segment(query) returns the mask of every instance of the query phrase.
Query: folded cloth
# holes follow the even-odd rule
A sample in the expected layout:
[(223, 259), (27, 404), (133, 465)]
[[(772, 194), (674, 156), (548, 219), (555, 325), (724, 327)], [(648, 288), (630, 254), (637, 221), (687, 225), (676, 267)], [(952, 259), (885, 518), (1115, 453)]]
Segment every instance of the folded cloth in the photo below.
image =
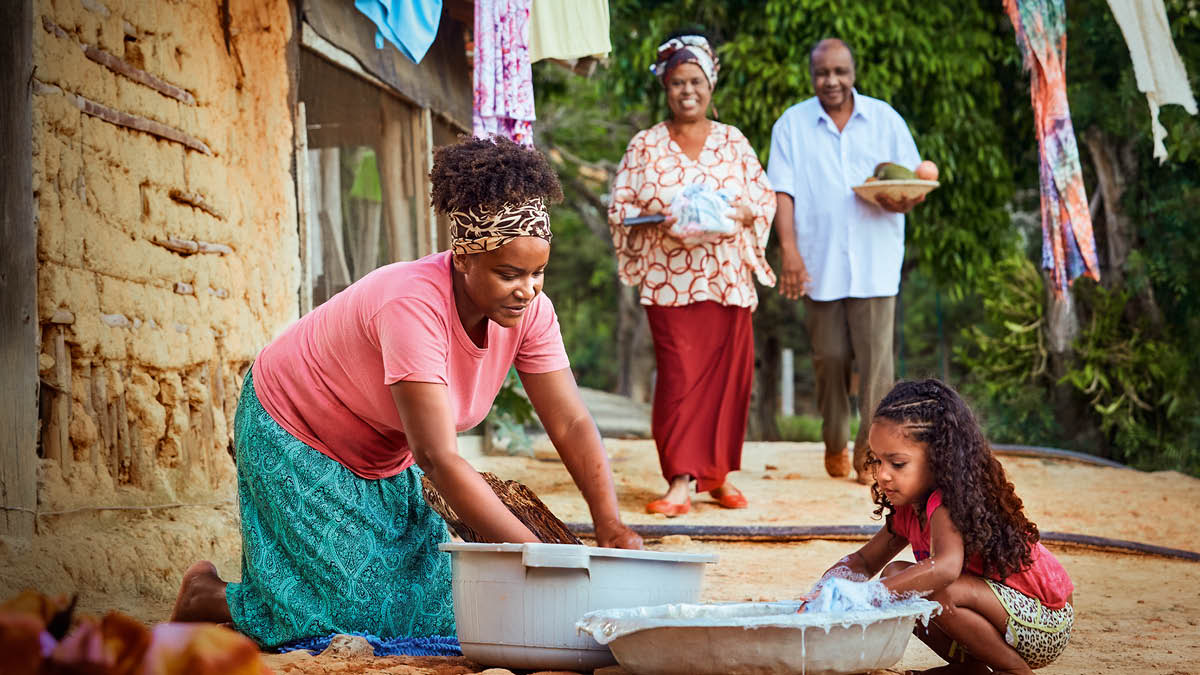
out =
[[(363, 637), (372, 647), (376, 656), (462, 656), (458, 638), (437, 636), (429, 637), (406, 637), (382, 638), (371, 634), (354, 632), (349, 634)], [(312, 637), (299, 640), (278, 647), (276, 651), (283, 653), (302, 649), (319, 653), (327, 649), (331, 641), (338, 633), (322, 637)]]
[(377, 27), (375, 42), (377, 50), (384, 48), (384, 39), (396, 46), (403, 54), (415, 63), (420, 63), (436, 36), (441, 16), (442, 0), (355, 0), (355, 8), (369, 18)]

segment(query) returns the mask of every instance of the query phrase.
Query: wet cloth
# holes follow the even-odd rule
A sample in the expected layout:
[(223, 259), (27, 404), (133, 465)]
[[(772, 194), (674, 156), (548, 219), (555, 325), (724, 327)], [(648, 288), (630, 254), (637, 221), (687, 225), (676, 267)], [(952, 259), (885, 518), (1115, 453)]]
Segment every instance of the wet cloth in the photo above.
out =
[(893, 162), (912, 168), (922, 161), (906, 122), (888, 103), (853, 91), (854, 111), (841, 132), (815, 96), (788, 108), (773, 125), (767, 173), (774, 189), (793, 197), (795, 241), (811, 279), (808, 296), (817, 301), (893, 296), (899, 292), (900, 274), (904, 256), (905, 216), (887, 211), (856, 196), (851, 187), (862, 183), (880, 162)]
[(377, 27), (375, 43), (377, 49), (383, 49), (385, 39), (396, 47), (413, 62), (420, 63), (436, 37), (442, 11), (442, 0), (355, 0), (355, 8), (369, 18)]
[(529, 53), (531, 62), (549, 59), (571, 60), (589, 56), (601, 57), (612, 51), (609, 33), (610, 21), (608, 0), (532, 0), (529, 35)]
[[(409, 637), (381, 638), (374, 635), (357, 632), (347, 634), (363, 637), (371, 646), (376, 656), (462, 656), (461, 648), (457, 638), (437, 636), (414, 638)], [(280, 646), (276, 651), (284, 653), (301, 649), (317, 653), (323, 652), (338, 634), (334, 633), (327, 636), (307, 638)]]
[[(988, 577), (1036, 599), (1051, 609), (1059, 609), (1065, 606), (1074, 589), (1073, 584), (1064, 568), (1044, 545), (1037, 541), (1031, 548), (1032, 565), (1028, 568), (1015, 573), (1006, 578)], [(915, 560), (920, 561), (930, 556), (931, 547), (930, 519), (935, 510), (942, 506), (943, 494), (939, 488), (931, 493), (925, 505), (926, 515), (922, 527), (912, 504), (897, 506), (891, 520), (892, 531), (908, 540), (912, 548)], [(964, 567), (966, 571), (984, 578), (981, 556), (976, 554), (969, 557)]]
[(570, 367), (552, 303), (543, 293), (534, 298), (518, 325), (508, 329), (488, 320), (486, 348), (477, 347), (464, 330), (454, 302), (450, 251), (409, 262), (389, 264), (370, 273), (291, 325), (259, 354), (252, 369), (263, 407), (292, 435), (365, 478), (387, 478), (405, 471), (413, 461), (389, 384), (404, 381), (446, 384), (458, 432), (476, 426), (487, 414), (511, 366), (524, 373), (550, 372)]
[(529, 24), (531, 0), (476, 0), (474, 14), (474, 100), (473, 133), (476, 137), (503, 136), (525, 145), (533, 146), (532, 124), (535, 119), (531, 64), (529, 54)]
[(748, 415), (754, 363), (754, 345), (751, 311), (746, 307), (724, 306), (714, 302), (700, 302), (678, 307), (647, 306), (646, 311), (654, 343), (657, 369), (652, 415), (652, 434), (656, 443), (664, 478), (687, 474), (696, 478), (698, 492), (708, 491), (724, 485), (726, 474), (739, 469)]
[(419, 468), (415, 466), (383, 480), (361, 479), (339, 463), (303, 443), (277, 424), (259, 402), (252, 373), (247, 373), (235, 418), (235, 442), (242, 543), (242, 581), (226, 585), (226, 597), (235, 628), (268, 649), (308, 637), (359, 631), (387, 637), (455, 636), (449, 555), (436, 548), (448, 538), (445, 522), (423, 501)]
[[(626, 285), (640, 286), (641, 305), (680, 306), (709, 300), (731, 306), (757, 308), (758, 299), (754, 281), (773, 287), (776, 279), (764, 255), (775, 207), (775, 196), (755, 152), (743, 134), (737, 128), (714, 121), (697, 160), (691, 160), (671, 137), (665, 121), (636, 134), (629, 144), (613, 180), (608, 220), (617, 258), (619, 279)], [(657, 226), (623, 227), (622, 221), (644, 212), (664, 213), (684, 186), (698, 183), (737, 195), (754, 215), (753, 226), (741, 225), (735, 235), (720, 241), (686, 245)]]
[(1004, 639), (1032, 669), (1044, 667), (1057, 659), (1065, 649), (1070, 639), (1074, 617), (1074, 609), (1069, 603), (1057, 609), (1050, 609), (1038, 600), (997, 581), (987, 579), (986, 583), (1005, 609), (1008, 616)]
[(1161, 105), (1178, 104), (1194, 116), (1198, 111), (1183, 62), (1174, 45), (1166, 12), (1162, 0), (1108, 0), (1108, 4), (1122, 32), (1130, 52), (1138, 89), (1146, 94), (1149, 105), (1155, 158), (1162, 162), (1168, 157), (1164, 141), (1167, 131), (1157, 118)]
[(1051, 272), (1051, 284), (1057, 296), (1065, 294), (1069, 283), (1083, 273), (1099, 281), (1100, 275), (1088, 201), (1086, 196), (1077, 144), (1070, 116), (1065, 79), (1066, 37), (1066, 13), (1064, 0), (1004, 0), (1004, 6), (1013, 25), (1026, 68), (1031, 71), (1031, 94), (1039, 153), (1039, 167), (1043, 237), (1043, 267)]

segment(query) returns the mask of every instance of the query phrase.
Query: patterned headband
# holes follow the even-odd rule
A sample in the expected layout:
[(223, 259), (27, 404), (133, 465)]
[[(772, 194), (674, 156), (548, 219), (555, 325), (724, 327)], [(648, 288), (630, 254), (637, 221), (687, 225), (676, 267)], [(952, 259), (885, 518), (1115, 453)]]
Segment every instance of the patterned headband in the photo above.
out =
[(658, 46), (656, 62), (650, 66), (651, 72), (661, 80), (665, 79), (670, 70), (683, 63), (693, 62), (699, 66), (707, 78), (711, 87), (715, 87), (720, 67), (719, 61), (705, 37), (697, 35), (684, 35), (667, 41)]
[(449, 212), (447, 216), (451, 222), (450, 231), (453, 253), (458, 254), (475, 254), (497, 249), (520, 236), (536, 236), (550, 242), (552, 237), (549, 217), (543, 198), (536, 198), (520, 203), (505, 203), (497, 209), (489, 209), (480, 205), (466, 211)]

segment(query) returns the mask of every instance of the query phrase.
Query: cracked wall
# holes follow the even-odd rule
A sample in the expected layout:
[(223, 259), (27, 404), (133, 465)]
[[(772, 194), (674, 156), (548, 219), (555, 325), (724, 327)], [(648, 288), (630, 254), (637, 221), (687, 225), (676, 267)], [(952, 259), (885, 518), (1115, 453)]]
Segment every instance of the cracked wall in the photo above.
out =
[(52, 512), (106, 505), (149, 505), (234, 498), (234, 467), (228, 451), (240, 379), (256, 352), (298, 313), (299, 262), (295, 191), (291, 170), (293, 134), (286, 50), (293, 28), (288, 0), (242, 1), (36, 0), (34, 6), (33, 178), (38, 230), (38, 309), (42, 332), (39, 365), (42, 387), (42, 456), (38, 510)]

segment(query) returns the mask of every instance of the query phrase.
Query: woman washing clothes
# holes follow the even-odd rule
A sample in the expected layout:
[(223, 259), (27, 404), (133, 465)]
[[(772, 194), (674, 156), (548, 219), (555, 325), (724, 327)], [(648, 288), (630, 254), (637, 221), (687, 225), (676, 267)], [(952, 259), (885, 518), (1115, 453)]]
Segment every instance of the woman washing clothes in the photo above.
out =
[[(690, 512), (692, 480), (697, 492), (708, 492), (721, 507), (746, 508), (747, 500), (725, 477), (739, 468), (753, 377), (754, 347), (751, 315), (757, 304), (755, 281), (772, 287), (776, 279), (763, 254), (775, 208), (774, 194), (752, 146), (738, 129), (707, 117), (720, 65), (707, 39), (699, 34), (674, 34), (659, 46), (652, 70), (665, 90), (669, 118), (633, 136), (614, 179), (608, 218), (617, 256), (619, 278), (627, 285), (640, 286), (640, 302), (645, 308), (654, 343), (657, 369), (651, 426), (668, 491), (647, 505), (646, 511), (674, 517)], [(671, 233), (674, 217), (666, 214), (674, 198), (686, 187), (697, 184), (732, 194), (733, 232), (711, 241), (686, 242)], [(660, 213), (667, 217), (660, 225), (623, 226), (624, 219)]]
[(421, 478), (423, 472), (462, 520), (490, 542), (535, 542), (535, 536), (504, 506), (456, 448), (456, 432), (475, 426), (486, 416), (511, 365), (516, 367), (532, 404), (590, 508), (599, 546), (641, 548), (641, 539), (621, 522), (606, 454), (595, 425), (577, 392), (551, 301), (540, 293), (552, 239), (547, 204), (563, 198), (557, 179), (541, 154), (500, 138), (469, 140), (437, 151), (432, 174), (434, 206), (451, 220), (452, 250), (376, 269), (292, 325), (260, 353), (246, 376), (234, 425), (243, 554), (240, 583), (222, 581), (212, 563), (198, 562), (185, 573), (171, 620), (227, 622), (268, 648), (308, 637), (358, 631), (386, 637), (454, 635), (449, 556), (436, 548), (447, 539), (446, 525), (422, 499)]

